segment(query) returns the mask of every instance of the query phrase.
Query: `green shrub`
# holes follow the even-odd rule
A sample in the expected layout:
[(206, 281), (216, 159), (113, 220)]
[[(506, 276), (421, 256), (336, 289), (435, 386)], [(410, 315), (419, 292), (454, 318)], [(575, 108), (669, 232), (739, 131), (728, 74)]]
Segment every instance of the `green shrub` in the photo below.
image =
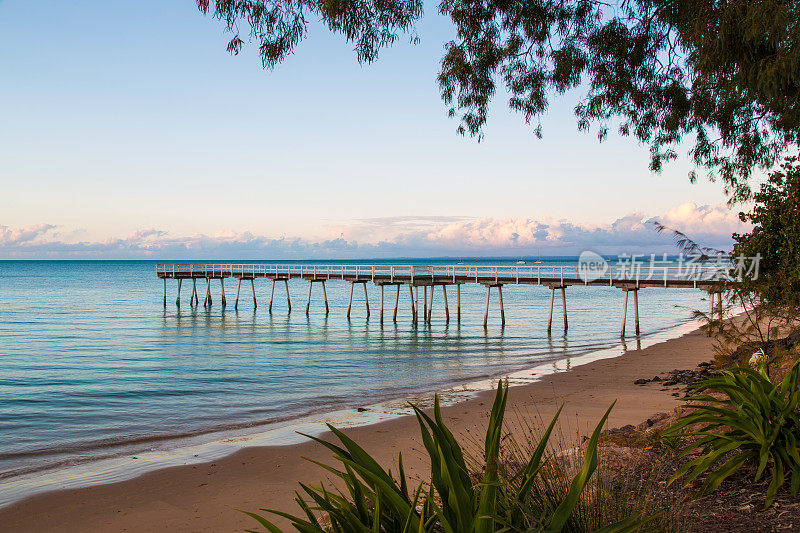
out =
[[(662, 482), (665, 473), (663, 469), (665, 452), (648, 445), (642, 436), (618, 441), (615, 433), (602, 434), (598, 447), (598, 466), (581, 493), (579, 500), (561, 529), (562, 533), (579, 533), (603, 530), (633, 516), (659, 518), (656, 520), (639, 522), (639, 532), (677, 533), (687, 531), (683, 503), (677, 493), (667, 491)], [(520, 512), (530, 512), (533, 523), (536, 516), (546, 515), (541, 509), (554, 509), (562, 502), (571, 486), (574, 475), (584, 456), (583, 452), (586, 442), (582, 443), (583, 438), (561, 425), (554, 435), (550, 436), (548, 446), (550, 457), (544, 464), (532, 485), (523, 504), (519, 506)], [(501, 487), (516, 484), (515, 478), (541, 442), (546, 424), (539, 423), (539, 416), (526, 411), (516, 414), (516, 418), (506, 417), (515, 430), (504, 437), (501, 452)]]
[[(499, 383), (484, 442), (483, 474), (479, 481), (473, 481), (462, 447), (443, 422), (438, 397), (435, 402), (433, 419), (414, 405), (423, 442), (431, 463), (431, 481), (410, 491), (400, 455), (397, 478), (382, 467), (361, 447), (339, 430), (329, 426), (340, 444), (311, 437), (332, 451), (340, 467), (317, 463), (342, 481), (343, 492), (333, 492), (323, 486), (300, 485), (304, 494), (296, 492), (296, 500), (304, 513), (304, 517), (268, 508), (261, 511), (287, 518), (298, 532), (445, 532), (452, 533), (510, 531), (563, 531), (598, 463), (597, 445), (601, 430), (613, 406), (606, 412), (589, 440), (582, 466), (572, 478), (560, 501), (543, 503), (534, 490), (547, 464), (548, 441), (557, 421), (560, 410), (550, 423), (530, 456), (514, 476), (500, 476), (500, 445), (508, 388)], [(614, 532), (635, 531), (645, 521), (635, 517), (627, 517), (601, 531)], [(276, 532), (281, 530), (261, 514), (247, 513), (270, 531)], [(320, 514), (326, 516), (324, 524), (319, 518)]]
[[(665, 433), (694, 438), (693, 442), (682, 452), (683, 457), (696, 450), (700, 450), (700, 455), (687, 463), (674, 475), (670, 482), (685, 476), (684, 483), (689, 484), (702, 474), (707, 473), (699, 492), (703, 495), (714, 491), (724, 480), (744, 467), (755, 468), (755, 479), (759, 480), (769, 466), (771, 478), (766, 495), (766, 508), (771, 505), (777, 491), (783, 484), (787, 475), (791, 477), (791, 494), (796, 495), (800, 486), (800, 456), (797, 451), (800, 434), (798, 362), (778, 386), (765, 375), (749, 368), (739, 368), (723, 372), (722, 376), (709, 379), (697, 385), (696, 394), (686, 399), (693, 411), (680, 419)], [(723, 398), (701, 393), (714, 391), (723, 394)]]

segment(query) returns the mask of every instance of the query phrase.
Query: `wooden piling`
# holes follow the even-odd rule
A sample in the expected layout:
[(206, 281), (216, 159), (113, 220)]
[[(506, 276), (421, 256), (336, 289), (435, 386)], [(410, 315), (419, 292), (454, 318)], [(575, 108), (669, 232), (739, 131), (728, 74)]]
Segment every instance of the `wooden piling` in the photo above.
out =
[(449, 310), (447, 297), (446, 286), (442, 285), (444, 303), (446, 316), (446, 321), (448, 324), (450, 319)]
[(289, 314), (291, 311), (291, 302), (290, 295), (288, 287), (288, 280), (284, 280), (285, 287), (287, 300), (288, 312)]
[(414, 323), (416, 318), (416, 312), (414, 296), (414, 287), (411, 285), (409, 285), (411, 307), (412, 323)]
[(566, 333), (568, 329), (567, 309), (565, 291), (565, 287), (563, 286), (561, 287), (562, 301), (563, 312), (564, 326), (564, 332)]
[(484, 327), (487, 327), (488, 321), (488, 315), (490, 296), (490, 286), (486, 284), (487, 292), (486, 297), (485, 308), (483, 324)]
[(434, 285), (431, 286), (430, 295), (430, 302), (428, 308), (427, 322), (430, 324), (431, 323), (433, 307), (433, 303), (435, 287)]
[(307, 300), (306, 311), (305, 311), (307, 316), (309, 316), (310, 312), (310, 304), (313, 281), (309, 281), (308, 284), (308, 291)]
[(221, 277), (220, 280), (221, 287), (221, 291), (222, 307), (226, 307), (226, 297), (224, 287), (224, 278)]
[(423, 286), (423, 322), (426, 323), (428, 322), (428, 309), (427, 290), (427, 286)]
[(397, 315), (399, 302), (400, 290), (400, 284), (396, 285), (396, 298), (394, 307), (393, 318), (393, 322), (397, 322)]
[(272, 283), (270, 298), (270, 304), (269, 302), (268, 312), (272, 314), (272, 309), (273, 305), (274, 295), (276, 280), (274, 279), (273, 278)]
[(165, 309), (167, 305), (167, 290), (166, 286), (167, 284), (167, 280), (165, 276), (163, 279), (163, 305)]
[(635, 331), (636, 337), (640, 335), (639, 307), (638, 304), (638, 288), (633, 291), (634, 304), (635, 320)]
[(461, 286), (459, 283), (457, 286), (457, 320), (460, 324), (461, 316), (461, 292), (460, 288)]
[(329, 314), (329, 306), (327, 296), (325, 280), (321, 281), (322, 286), (324, 299), (326, 316), (327, 315)]
[(199, 303), (199, 299), (197, 294), (196, 285), (196, 278), (192, 278), (192, 295), (190, 298), (190, 306), (194, 304), (194, 305), (198, 305)]
[(623, 311), (622, 316), (621, 333), (622, 338), (625, 336), (626, 324), (627, 307), (628, 297), (628, 290), (624, 288)]
[(238, 280), (236, 296), (234, 308), (236, 309), (234, 310), (238, 310), (238, 306), (240, 291), (241, 286), (242, 278), (239, 278)]
[(177, 294), (176, 303), (177, 307), (180, 307), (180, 295), (181, 291), (182, 279), (179, 278), (177, 281)]
[(414, 286), (414, 324), (418, 323), (419, 300), (419, 295), (418, 286)]
[(548, 318), (547, 333), (549, 334), (551, 333), (552, 321), (554, 301), (555, 287), (551, 287), (551, 292), (549, 304), (549, 313)]
[(354, 284), (352, 281), (351, 284), (349, 295), (349, 299), (347, 311), (347, 317), (349, 320), (351, 313), (352, 302), (353, 296)]
[(384, 286), (382, 283), (380, 286), (380, 322), (382, 325), (384, 318)]
[(369, 318), (370, 316), (370, 310), (369, 303), (368, 294), (365, 282), (362, 282), (362, 287), (363, 285), (365, 299), (366, 313), (366, 317)]
[(504, 326), (505, 324), (504, 306), (503, 302), (502, 285), (498, 285), (498, 290), (500, 307), (501, 319), (501, 326)]
[(708, 336), (711, 337), (713, 330), (713, 322), (714, 318), (715, 300), (714, 292), (709, 292), (710, 300), (710, 308), (708, 326)]
[(257, 301), (256, 294), (254, 286), (254, 279), (251, 279), (251, 287), (253, 298), (254, 305), (254, 309), (258, 308), (257, 307)]

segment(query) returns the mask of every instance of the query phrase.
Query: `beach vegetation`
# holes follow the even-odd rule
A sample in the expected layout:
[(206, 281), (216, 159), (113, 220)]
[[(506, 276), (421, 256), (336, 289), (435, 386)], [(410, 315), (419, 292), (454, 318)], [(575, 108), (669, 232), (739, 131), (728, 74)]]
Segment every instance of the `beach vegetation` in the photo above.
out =
[(786, 158), (781, 166), (770, 174), (753, 198), (753, 207), (747, 212), (740, 212), (740, 220), (753, 225), (751, 232), (734, 235), (733, 256), (759, 257), (758, 277), (744, 276), (740, 284), (740, 292), (757, 295), (759, 299), (759, 305), (783, 309), (783, 314), (796, 315), (800, 307), (800, 161), (797, 156)]
[(654, 221), (658, 232), (672, 234), (681, 252), (704, 261), (718, 261), (730, 259), (735, 266), (732, 279), (719, 279), (714, 292), (719, 295), (721, 301), (708, 311), (693, 310), (694, 317), (700, 321), (705, 332), (715, 337), (716, 364), (720, 368), (754, 365), (755, 357), (768, 369), (786, 367), (796, 360), (800, 343), (800, 244), (800, 159), (795, 155), (784, 159), (780, 167), (770, 173), (753, 198), (753, 204), (749, 211), (738, 213), (741, 220), (752, 225), (750, 232), (733, 234), (734, 247), (727, 252), (698, 244), (685, 234)]
[(676, 436), (688, 443), (682, 451), (682, 456), (696, 455), (676, 472), (670, 482), (681, 479), (686, 486), (702, 478), (697, 495), (705, 495), (714, 491), (727, 479), (745, 469), (752, 471), (755, 480), (759, 481), (768, 469), (771, 480), (766, 490), (765, 504), (768, 508), (788, 477), (792, 496), (796, 496), (800, 487), (800, 456), (797, 451), (800, 440), (800, 380), (798, 376), (799, 362), (794, 364), (781, 382), (775, 383), (764, 370), (758, 371), (751, 368), (730, 369), (697, 385), (692, 395), (686, 398), (687, 413), (663, 433)]
[(382, 466), (354, 441), (333, 426), (329, 427), (337, 441), (310, 437), (331, 451), (338, 465), (317, 464), (338, 481), (339, 488), (301, 484), (295, 499), (304, 514), (298, 515), (275, 509), (260, 509), (261, 513), (246, 512), (270, 532), (281, 531), (267, 516), (272, 515), (286, 518), (297, 531), (308, 532), (339, 531), (388, 532), (406, 532), (587, 531), (622, 532), (635, 531), (653, 519), (640, 513), (625, 513), (630, 508), (616, 503), (598, 507), (594, 499), (600, 492), (587, 490), (598, 466), (598, 448), (601, 432), (613, 405), (605, 413), (589, 438), (573, 468), (559, 467), (550, 447), (550, 438), (559, 419), (560, 409), (531, 447), (517, 447), (516, 452), (504, 457), (500, 452), (508, 390), (501, 382), (498, 386), (480, 455), (471, 455), (445, 425), (437, 396), (432, 417), (414, 405), (423, 444), (431, 465), (429, 482), (412, 487), (404, 470), (402, 454), (398, 458), (396, 474)]

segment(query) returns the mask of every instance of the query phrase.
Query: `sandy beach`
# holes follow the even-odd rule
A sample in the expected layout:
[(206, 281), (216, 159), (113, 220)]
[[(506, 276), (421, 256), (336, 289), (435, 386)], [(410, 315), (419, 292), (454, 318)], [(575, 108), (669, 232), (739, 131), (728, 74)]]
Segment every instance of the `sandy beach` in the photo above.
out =
[[(246, 448), (212, 463), (172, 467), (151, 472), (134, 479), (105, 485), (51, 492), (34, 496), (0, 510), (0, 531), (99, 531), (235, 531), (255, 527), (255, 522), (235, 509), (254, 510), (264, 507), (294, 510), (293, 494), (298, 481), (317, 482), (323, 479), (322, 471), (302, 457), (326, 461), (330, 456), (320, 445), (308, 442), (299, 445)], [(639, 350), (631, 350), (619, 357), (597, 361), (546, 377), (538, 382), (511, 388), (509, 408), (521, 413), (538, 413), (549, 419), (561, 403), (566, 405), (561, 419), (570, 429), (586, 434), (612, 402), (618, 400), (610, 418), (610, 427), (640, 423), (653, 414), (673, 409), (679, 402), (672, 394), (676, 389), (662, 390), (655, 384), (635, 385), (634, 380), (679, 368), (691, 368), (712, 358), (712, 340), (698, 331)], [(401, 450), (410, 475), (427, 478), (427, 467), (420, 453), (417, 421), (407, 416), (367, 426), (351, 428), (346, 432), (375, 456), (383, 465), (394, 465)], [(444, 414), (454, 433), (479, 438), (492, 400), (492, 391), (485, 391), (470, 400), (444, 408)], [(507, 430), (513, 431), (513, 416), (508, 416)]]

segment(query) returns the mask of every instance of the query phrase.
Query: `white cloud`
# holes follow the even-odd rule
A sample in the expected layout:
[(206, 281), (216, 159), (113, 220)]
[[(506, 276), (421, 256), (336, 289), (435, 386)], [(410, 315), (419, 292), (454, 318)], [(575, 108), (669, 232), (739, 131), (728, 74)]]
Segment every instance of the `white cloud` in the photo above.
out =
[(19, 228), (11, 228), (7, 226), (0, 225), (0, 247), (11, 247), (29, 244), (35, 242), (47, 233), (57, 227), (49, 224), (40, 224), (31, 226)]
[[(221, 231), (210, 235), (175, 236), (156, 228), (141, 229), (123, 237), (97, 241), (67, 241), (52, 231), (56, 226), (44, 224), (22, 228), (0, 227), (0, 258), (117, 258), (200, 259), (231, 259), (333, 258), (374, 257), (532, 255), (540, 252), (545, 255), (575, 255), (588, 248), (603, 253), (649, 253), (676, 252), (671, 237), (655, 232), (653, 221), (684, 232), (702, 245), (720, 248), (730, 248), (732, 233), (746, 231), (749, 227), (723, 205), (716, 206), (698, 205), (690, 202), (672, 208), (662, 215), (653, 217), (640, 213), (632, 213), (605, 224), (591, 225), (573, 223), (563, 219), (432, 217), (392, 217), (355, 220), (351, 224), (329, 228), (334, 238), (318, 241), (269, 237), (248, 232)], [(71, 235), (81, 235), (79, 230)]]

